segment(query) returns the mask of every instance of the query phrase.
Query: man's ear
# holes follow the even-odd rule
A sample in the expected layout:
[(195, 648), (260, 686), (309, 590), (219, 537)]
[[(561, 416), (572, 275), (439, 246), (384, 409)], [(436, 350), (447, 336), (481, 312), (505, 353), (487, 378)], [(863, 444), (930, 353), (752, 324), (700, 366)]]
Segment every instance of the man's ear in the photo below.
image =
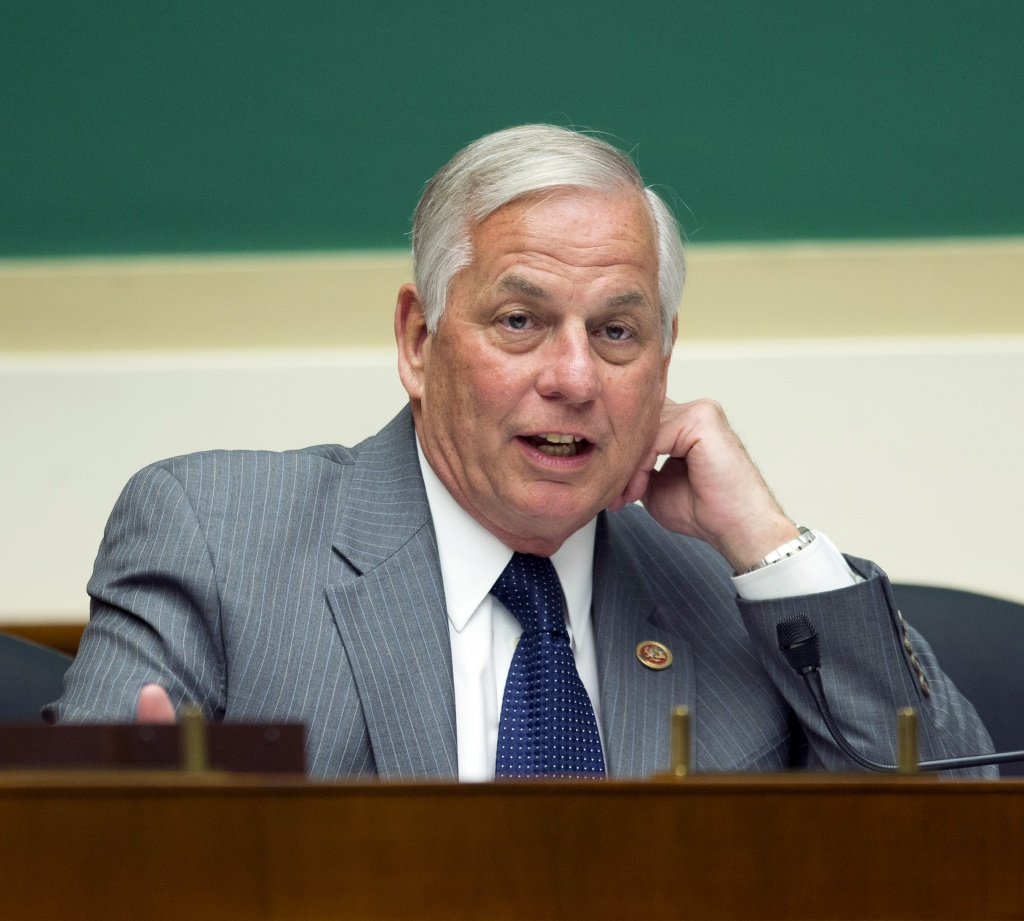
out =
[[(664, 402), (667, 394), (667, 382), (668, 370), (672, 355), (672, 350), (671, 346), (669, 352), (663, 356), (663, 362), (661, 371), (662, 377), (662, 384), (661, 401)], [(671, 340), (672, 347), (675, 344), (678, 331), (678, 316), (674, 316), (672, 321)]]
[(398, 348), (398, 366), (400, 378), (411, 400), (419, 400), (423, 396), (426, 345), (429, 334), (426, 323), (423, 303), (414, 284), (404, 284), (398, 294), (394, 320), (396, 341)]

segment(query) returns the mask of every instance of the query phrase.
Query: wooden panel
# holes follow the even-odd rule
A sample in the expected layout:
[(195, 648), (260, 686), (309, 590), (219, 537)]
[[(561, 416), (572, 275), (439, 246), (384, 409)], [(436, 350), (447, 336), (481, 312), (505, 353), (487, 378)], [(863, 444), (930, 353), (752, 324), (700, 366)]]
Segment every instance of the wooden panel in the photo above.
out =
[(63, 652), (72, 656), (76, 655), (85, 626), (85, 623), (8, 623), (0, 626), (0, 630), (6, 634), (19, 637)]
[(128, 724), (0, 725), (0, 768), (18, 770), (71, 769), (94, 770), (155, 769), (174, 770), (185, 765), (193, 769), (268, 774), (288, 774), (301, 777), (305, 771), (305, 727), (300, 723), (203, 723), (201, 718), (191, 719), (186, 712), (178, 725), (146, 725)]
[(0, 879), (10, 917), (161, 918), (205, 916), (221, 918), (485, 918), (895, 919), (1024, 918), (1024, 782), (939, 782), (933, 779), (843, 778), (696, 778), (680, 783), (514, 783), (475, 785), (324, 785), (217, 778), (196, 781), (165, 775), (72, 777), (12, 774), (0, 779)]

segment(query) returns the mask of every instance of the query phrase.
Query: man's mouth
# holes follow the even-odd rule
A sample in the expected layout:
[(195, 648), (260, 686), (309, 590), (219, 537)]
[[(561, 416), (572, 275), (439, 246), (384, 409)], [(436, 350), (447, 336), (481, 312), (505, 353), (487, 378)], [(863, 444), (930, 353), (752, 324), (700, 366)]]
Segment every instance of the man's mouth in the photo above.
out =
[(527, 441), (544, 454), (554, 457), (566, 457), (575, 456), (591, 448), (591, 442), (584, 438), (568, 434), (550, 433), (545, 433), (526, 437)]

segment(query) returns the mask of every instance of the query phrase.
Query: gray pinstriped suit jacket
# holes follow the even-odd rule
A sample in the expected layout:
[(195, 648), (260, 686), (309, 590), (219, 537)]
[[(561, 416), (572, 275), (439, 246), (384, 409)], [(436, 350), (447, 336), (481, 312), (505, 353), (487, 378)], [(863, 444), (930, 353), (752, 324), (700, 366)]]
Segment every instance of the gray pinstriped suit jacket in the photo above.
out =
[[(209, 716), (231, 720), (302, 720), (307, 726), (307, 761), (312, 776), (457, 777), (456, 728), (450, 645), (435, 538), (417, 459), (411, 416), (407, 408), (380, 433), (352, 449), (325, 445), (294, 452), (211, 452), (175, 458), (149, 466), (129, 481), (111, 516), (88, 589), (93, 598), (91, 621), (54, 714), (59, 720), (131, 719), (139, 687), (151, 680), (165, 685), (176, 703), (186, 698), (200, 702)], [(990, 743), (972, 708), (940, 673), (925, 643), (914, 635), (932, 690), (925, 697), (903, 647), (887, 580), (870, 562), (850, 561), (869, 581), (841, 591), (764, 603), (737, 602), (726, 565), (706, 544), (663, 531), (640, 507), (600, 516), (595, 554), (593, 607), (606, 755), (611, 776), (644, 776), (668, 766), (668, 708), (686, 702), (693, 709), (695, 765), (700, 770), (770, 770), (788, 764), (793, 713), (807, 733), (811, 765), (849, 767), (831, 744), (801, 685), (775, 649), (775, 623), (784, 617), (806, 613), (822, 635), (824, 675), (837, 716), (856, 745), (877, 759), (894, 760), (894, 709), (911, 703), (922, 710), (922, 758), (987, 751)], [(649, 671), (634, 656), (642, 640), (660, 640), (674, 652), (674, 664), (664, 672)]]

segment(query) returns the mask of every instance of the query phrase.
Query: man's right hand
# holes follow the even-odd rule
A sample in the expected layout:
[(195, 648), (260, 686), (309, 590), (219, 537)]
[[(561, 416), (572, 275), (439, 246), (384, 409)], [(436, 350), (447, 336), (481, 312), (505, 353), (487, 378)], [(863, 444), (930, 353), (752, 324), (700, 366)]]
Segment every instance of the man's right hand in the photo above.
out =
[(138, 697), (136, 712), (136, 719), (137, 723), (160, 724), (174, 724), (176, 720), (175, 710), (167, 692), (162, 686), (154, 683), (143, 685)]
[[(650, 451), (620, 496), (608, 507), (614, 511), (639, 498), (653, 518), (667, 530), (695, 537), (712, 545), (733, 567), (735, 573), (745, 573), (774, 548), (800, 535), (795, 524), (785, 515), (717, 403), (708, 399), (679, 404), (665, 399), (660, 424)], [(668, 458), (660, 470), (654, 468), (659, 455)]]

